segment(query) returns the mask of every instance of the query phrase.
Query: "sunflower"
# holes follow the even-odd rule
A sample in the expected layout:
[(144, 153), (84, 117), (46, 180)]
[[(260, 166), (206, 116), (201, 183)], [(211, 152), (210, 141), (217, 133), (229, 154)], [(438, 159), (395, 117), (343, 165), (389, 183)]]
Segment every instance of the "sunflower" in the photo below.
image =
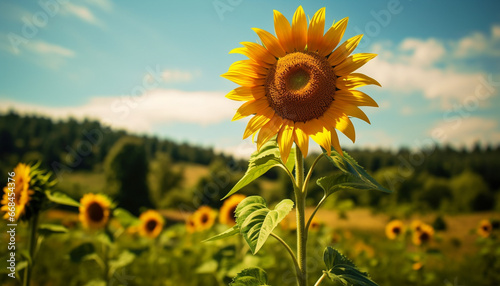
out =
[(230, 225), (231, 226), (235, 225), (235, 211), (237, 206), (242, 200), (246, 198), (246, 196), (241, 194), (235, 194), (226, 200), (220, 209), (219, 218), (219, 222), (222, 224)]
[[(14, 206), (15, 210), (14, 217), (16, 221), (26, 213), (26, 208), (30, 201), (31, 197), (34, 193), (34, 191), (30, 189), (31, 174), (31, 167), (23, 163), (19, 163), (13, 170), (15, 174), (13, 177), (13, 181), (8, 183), (3, 190), (4, 194), (1, 201), (2, 206), (0, 210), (5, 212), (3, 218), (7, 220), (10, 216), (10, 213), (13, 211), (12, 206)], [(13, 193), (14, 195), (9, 197), (9, 193)]]
[(151, 238), (155, 238), (161, 233), (164, 224), (164, 220), (160, 213), (154, 210), (149, 210), (142, 213), (139, 218), (141, 222), (139, 229), (140, 235)]
[(193, 218), (195, 225), (195, 227), (197, 231), (203, 231), (209, 229), (213, 226), (216, 217), (216, 213), (213, 209), (208, 206), (202, 206), (193, 214)]
[(477, 232), (479, 235), (485, 238), (489, 237), (489, 236), (491, 233), (493, 228), (492, 224), (489, 220), (485, 219), (483, 220), (481, 220), (478, 227)]
[(413, 233), (412, 240), (414, 244), (418, 246), (419, 245), (425, 244), (431, 241), (434, 235), (434, 231), (433, 227), (427, 224), (422, 224), (420, 227), (420, 231), (416, 231)]
[(423, 268), (423, 264), (420, 262), (415, 262), (414, 264), (413, 262), (412, 269), (416, 271), (417, 271)]
[(417, 232), (421, 230), (421, 227), (424, 223), (422, 221), (418, 220), (413, 220), (411, 223), (410, 227), (413, 232)]
[(80, 199), (79, 215), (79, 219), (85, 228), (94, 229), (99, 229), (104, 227), (108, 223), (110, 212), (111, 203), (107, 197), (103, 195), (99, 194), (94, 194), (90, 193), (85, 195)]
[(186, 221), (186, 230), (189, 232), (187, 233), (192, 233), (196, 232), (197, 228), (196, 230), (195, 216), (193, 215), (192, 215), (188, 217)]
[(243, 54), (250, 59), (234, 62), (222, 77), (241, 85), (225, 96), (231, 100), (246, 101), (236, 112), (233, 121), (251, 115), (255, 115), (248, 123), (243, 138), (254, 135), (260, 130), (257, 139), (257, 147), (259, 151), (263, 144), (277, 134), (277, 140), (283, 162), (286, 162), (294, 141), (306, 158), (308, 151), (309, 136), (330, 154), (331, 145), (342, 155), (336, 129), (346, 135), (350, 140), (355, 141), (355, 129), (349, 117), (357, 117), (369, 123), (369, 119), (359, 106), (379, 106), (373, 99), (355, 88), (372, 84), (381, 86), (377, 81), (363, 74), (353, 72), (375, 57), (375, 54), (367, 53), (351, 54), (361, 40), (362, 35), (355, 36), (334, 49), (339, 43), (346, 29), (348, 17), (334, 23), (324, 34), (325, 16), (325, 8), (318, 10), (308, 24), (303, 8), (299, 6), (294, 15), (292, 25), (279, 11), (274, 11), (274, 22), (276, 37), (265, 30), (253, 28), (263, 43), (242, 42), (243, 47), (237, 48), (229, 52)]
[(391, 220), (386, 226), (385, 231), (386, 235), (389, 239), (393, 240), (400, 236), (404, 231), (404, 225), (402, 221), (398, 220)]

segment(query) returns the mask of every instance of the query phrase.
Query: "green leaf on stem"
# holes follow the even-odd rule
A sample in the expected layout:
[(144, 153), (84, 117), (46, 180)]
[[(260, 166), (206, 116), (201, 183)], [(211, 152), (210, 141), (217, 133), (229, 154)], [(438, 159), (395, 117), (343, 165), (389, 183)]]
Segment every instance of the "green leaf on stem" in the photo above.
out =
[(243, 270), (234, 277), (232, 282), (228, 285), (233, 286), (268, 286), (268, 280), (266, 272), (260, 268), (256, 267), (251, 267), (253, 268), (248, 268)]
[(122, 208), (116, 208), (113, 212), (113, 216), (117, 219), (124, 228), (126, 228), (139, 222), (138, 218), (136, 217), (126, 210)]
[(286, 199), (277, 204), (274, 210), (269, 209), (265, 200), (259, 196), (251, 196), (246, 198), (238, 204), (235, 212), (236, 216), (236, 222), (242, 235), (251, 249), (254, 255), (258, 252), (274, 229), (287, 215), (292, 209), (294, 204), (292, 200)]
[(118, 257), (114, 260), (110, 261), (109, 266), (110, 264), (110, 272), (111, 274), (115, 273), (118, 269), (126, 266), (130, 264), (135, 260), (136, 256), (136, 255), (131, 252), (127, 250), (121, 252)]
[(325, 150), (323, 149), (325, 155), (337, 168), (343, 172), (343, 174), (330, 176), (323, 178), (317, 181), (322, 180), (320, 187), (324, 189), (327, 194), (344, 189), (362, 189), (382, 191), (388, 193), (392, 193), (392, 191), (387, 189), (381, 185), (372, 177), (350, 156), (344, 150), (343, 156), (333, 150), (332, 151), (330, 156), (327, 155)]
[(348, 286), (379, 286), (370, 279), (367, 273), (359, 270), (352, 261), (351, 261), (335, 249), (331, 247), (327, 247), (324, 252), (323, 257), (325, 265), (327, 269), (325, 272), (330, 279), (337, 285)]
[(250, 157), (248, 169), (244, 175), (222, 200), (226, 198), (235, 193), (250, 183), (264, 174), (270, 169), (277, 166), (281, 166), (285, 165), (287, 169), (291, 172), (295, 164), (295, 149), (292, 149), (288, 160), (286, 164), (283, 164), (280, 155), (279, 148), (276, 141), (276, 138), (271, 139), (262, 146), (260, 151), (255, 151)]
[(55, 203), (62, 205), (64, 205), (78, 207), (80, 206), (80, 203), (71, 198), (65, 194), (60, 192), (54, 192), (46, 191), (45, 193), (48, 200)]
[(68, 231), (69, 230), (65, 227), (61, 225), (49, 224), (41, 224), (38, 228), (38, 232), (40, 235), (47, 236), (53, 234), (67, 233)]
[(221, 233), (203, 241), (201, 242), (206, 242), (213, 241), (221, 239), (228, 237), (233, 236), (240, 233), (240, 230), (237, 224), (231, 228)]

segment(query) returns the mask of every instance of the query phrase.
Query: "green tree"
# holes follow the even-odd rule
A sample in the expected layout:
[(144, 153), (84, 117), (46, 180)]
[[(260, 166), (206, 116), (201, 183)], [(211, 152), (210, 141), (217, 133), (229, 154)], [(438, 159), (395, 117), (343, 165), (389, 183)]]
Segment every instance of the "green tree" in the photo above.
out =
[(133, 214), (138, 215), (141, 207), (145, 207), (150, 208), (152, 205), (147, 184), (148, 164), (146, 155), (146, 151), (143, 144), (143, 140), (135, 137), (123, 137), (117, 141), (108, 154), (105, 161), (105, 170), (108, 186), (117, 192), (116, 200), (119, 206), (128, 210)]

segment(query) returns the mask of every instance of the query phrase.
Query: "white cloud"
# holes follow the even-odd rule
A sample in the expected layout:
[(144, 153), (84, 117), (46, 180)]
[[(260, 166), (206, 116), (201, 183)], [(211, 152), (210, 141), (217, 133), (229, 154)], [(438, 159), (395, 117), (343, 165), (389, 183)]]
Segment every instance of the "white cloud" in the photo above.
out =
[(498, 130), (499, 124), (497, 120), (477, 117), (469, 117), (465, 118), (459, 117), (454, 117), (447, 121), (443, 121), (437, 124), (430, 130), (429, 135), (439, 139), (441, 143), (448, 143), (456, 146), (459, 144), (462, 146), (472, 147), (477, 142), (498, 144), (500, 141), (500, 131)]
[(65, 3), (62, 7), (62, 11), (63, 13), (75, 16), (87, 22), (95, 25), (99, 25), (101, 24), (99, 20), (95, 17), (91, 10), (84, 6), (78, 5), (71, 3), (67, 2), (69, 3)]
[[(452, 42), (446, 42), (432, 38), (424, 40), (412, 38), (406, 39), (396, 46), (386, 42), (374, 44), (373, 50), (380, 55), (359, 71), (373, 76), (386, 88), (402, 94), (409, 94), (415, 92), (422, 93), (426, 98), (438, 102), (443, 109), (449, 109), (454, 103), (459, 103), (468, 96), (473, 95), (478, 85), (482, 85), (479, 79), (485, 74), (469, 69), (463, 69), (467, 64), (463, 62), (465, 58), (472, 58), (481, 56), (500, 57), (500, 50), (497, 46), (500, 42), (500, 26), (492, 26), (491, 35), (475, 33)], [(463, 68), (456, 68), (461, 64)]]
[[(174, 69), (166, 69), (161, 72), (160, 77), (162, 82), (167, 83), (191, 82), (193, 79), (201, 75), (201, 71), (198, 70), (194, 71), (185, 71)], [(149, 73), (145, 75), (145, 80), (150, 83), (154, 82), (159, 79), (155, 79), (151, 73)]]
[(47, 55), (47, 54), (59, 56), (64, 57), (72, 57), (76, 56), (74, 51), (64, 47), (46, 42), (42, 41), (36, 41), (32, 40), (26, 44), (26, 48), (31, 51), (36, 53), (43, 54)]
[(70, 116), (79, 119), (88, 118), (100, 120), (114, 128), (122, 128), (133, 132), (144, 133), (150, 133), (155, 125), (184, 122), (205, 125), (214, 124), (231, 118), (241, 103), (227, 100), (222, 92), (189, 92), (174, 90), (157, 89), (149, 91), (139, 96), (120, 96), (94, 97), (87, 103), (81, 106), (69, 106), (55, 107), (31, 104), (8, 100), (0, 100), (0, 113), (13, 109), (22, 114), (37, 114), (46, 116), (56, 119), (64, 119)]

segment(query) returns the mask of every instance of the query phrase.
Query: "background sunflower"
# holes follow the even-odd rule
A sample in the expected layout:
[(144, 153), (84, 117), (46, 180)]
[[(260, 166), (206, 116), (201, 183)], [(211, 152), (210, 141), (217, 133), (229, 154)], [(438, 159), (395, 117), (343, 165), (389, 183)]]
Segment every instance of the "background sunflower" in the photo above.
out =
[(164, 220), (160, 213), (154, 210), (149, 210), (142, 213), (139, 218), (141, 222), (139, 229), (139, 233), (143, 236), (151, 238), (157, 237), (161, 233), (164, 224)]
[(104, 228), (107, 224), (109, 220), (111, 203), (109, 199), (105, 196), (101, 194), (94, 194), (90, 193), (85, 195), (80, 199), (79, 215), (79, 219), (85, 228), (94, 229), (99, 229)]
[(235, 194), (226, 199), (219, 212), (219, 222), (222, 224), (230, 225), (231, 226), (235, 225), (235, 211), (237, 206), (242, 200), (246, 198), (246, 196), (241, 194)]
[[(20, 163), (14, 168), (15, 175), (13, 177), (13, 183), (12, 187), (14, 190), (14, 197), (13, 201), (15, 205), (15, 213), (14, 217), (16, 221), (26, 214), (26, 208), (30, 201), (31, 197), (34, 193), (34, 191), (30, 189), (31, 174), (31, 168), (28, 164)], [(4, 194), (3, 195), (1, 203), (2, 204), (1, 211), (5, 212), (3, 218), (5, 219), (9, 218), (10, 209), (9, 204), (10, 200), (9, 199), (9, 193), (11, 193), (8, 183), (3, 189)]]

